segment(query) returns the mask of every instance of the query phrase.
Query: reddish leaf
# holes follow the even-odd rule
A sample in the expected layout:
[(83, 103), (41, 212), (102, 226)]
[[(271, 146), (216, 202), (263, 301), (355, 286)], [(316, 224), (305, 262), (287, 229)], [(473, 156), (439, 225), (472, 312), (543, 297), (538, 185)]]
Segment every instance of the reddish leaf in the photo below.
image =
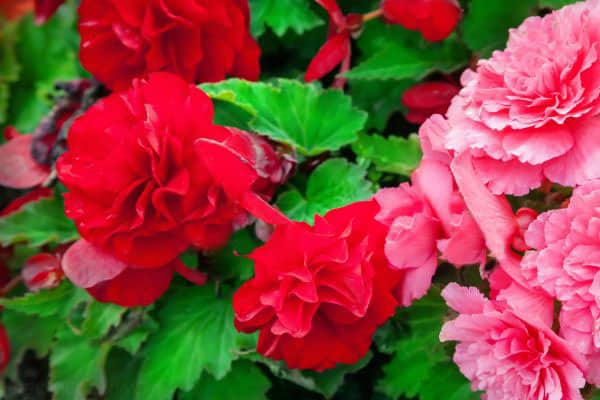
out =
[(312, 60), (303, 79), (307, 82), (311, 82), (320, 79), (344, 61), (349, 55), (351, 50), (350, 43), (350, 32), (344, 31), (329, 38), (325, 44), (320, 49), (317, 54)]
[(44, 182), (49, 177), (49, 170), (35, 162), (31, 154), (32, 135), (21, 135), (0, 146), (0, 186), (3, 186), (16, 189), (25, 189), (37, 186)]

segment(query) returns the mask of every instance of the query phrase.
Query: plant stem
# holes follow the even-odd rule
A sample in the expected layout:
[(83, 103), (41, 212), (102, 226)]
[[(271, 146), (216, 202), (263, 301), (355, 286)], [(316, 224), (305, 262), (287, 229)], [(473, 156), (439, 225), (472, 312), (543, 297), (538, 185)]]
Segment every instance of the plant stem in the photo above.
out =
[(374, 19), (378, 18), (383, 15), (383, 10), (381, 9), (377, 9), (362, 15), (363, 22), (367, 22)]
[(3, 297), (10, 293), (13, 289), (19, 285), (23, 280), (22, 276), (20, 274), (16, 276), (10, 281), (1, 289), (0, 290), (0, 297)]

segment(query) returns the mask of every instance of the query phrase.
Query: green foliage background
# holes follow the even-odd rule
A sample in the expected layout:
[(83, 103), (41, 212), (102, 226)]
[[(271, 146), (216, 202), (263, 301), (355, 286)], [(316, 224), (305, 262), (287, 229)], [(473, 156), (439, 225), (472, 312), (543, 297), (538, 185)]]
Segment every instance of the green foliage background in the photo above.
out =
[[(428, 296), (398, 314), (378, 331), (371, 353), (356, 366), (342, 366), (322, 374), (288, 370), (282, 363), (270, 361), (255, 353), (256, 336), (237, 333), (233, 326), (232, 291), (252, 275), (252, 263), (233, 253), (247, 254), (260, 243), (250, 228), (237, 233), (227, 247), (199, 263), (194, 254), (185, 254), (184, 261), (191, 267), (210, 268), (212, 281), (199, 288), (177, 279), (164, 297), (151, 307), (128, 309), (95, 302), (83, 291), (64, 281), (58, 288), (28, 295), (21, 287), (13, 297), (1, 299), (2, 320), (9, 333), (13, 352), (11, 364), (4, 378), (2, 390), (7, 399), (43, 399), (51, 395), (58, 400), (102, 399), (152, 400), (307, 399), (478, 399), (451, 360), (452, 346), (439, 344), (437, 336), (448, 311), (439, 294), (439, 288), (456, 275), (451, 267), (442, 267)], [(505, 44), (509, 28), (519, 25), (526, 17), (574, 2), (562, 0), (462, 0), (465, 15), (456, 33), (442, 43), (426, 43), (419, 34), (375, 20), (367, 23), (361, 36), (355, 41), (352, 68), (346, 75), (349, 80), (346, 92), (326, 89), (333, 76), (326, 77), (323, 85), (302, 83), (302, 73), (326, 37), (327, 20), (324, 11), (310, 0), (250, 0), (253, 32), (263, 49), (263, 74), (260, 84), (233, 79), (200, 87), (215, 100), (217, 123), (252, 130), (296, 149), (301, 168), (280, 191), (275, 202), (291, 219), (312, 222), (314, 215), (371, 196), (378, 188), (405, 182), (421, 158), (415, 127), (405, 121), (400, 98), (405, 89), (426, 78), (444, 75), (457, 79), (461, 71)], [(14, 126), (23, 133), (31, 133), (53, 104), (55, 82), (88, 76), (77, 60), (76, 1), (69, 1), (46, 25), (36, 26), (29, 15), (17, 23), (0, 22), (0, 128)], [(0, 244), (16, 246), (11, 265), (17, 272), (25, 258), (45, 246), (53, 247), (77, 238), (76, 229), (63, 213), (60, 194), (53, 199), (30, 204), (11, 217), (0, 219)], [(344, 0), (339, 2), (345, 12), (368, 12), (378, 7), (378, 2)], [(461, 274), (463, 282), (480, 284), (475, 270)], [(3, 189), (0, 193), (2, 205), (20, 193)]]

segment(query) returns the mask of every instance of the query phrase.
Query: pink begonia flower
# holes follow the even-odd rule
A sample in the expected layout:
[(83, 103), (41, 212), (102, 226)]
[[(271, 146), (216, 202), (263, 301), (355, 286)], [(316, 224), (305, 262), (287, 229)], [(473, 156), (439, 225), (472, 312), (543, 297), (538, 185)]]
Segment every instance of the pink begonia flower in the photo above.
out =
[(463, 374), (471, 380), (473, 389), (486, 391), (486, 400), (576, 400), (583, 399), (579, 389), (583, 388), (585, 384), (584, 375), (586, 364), (582, 356), (547, 326), (529, 318), (524, 314), (518, 312), (505, 303), (487, 299), (474, 287), (462, 287), (455, 283), (451, 283), (443, 290), (442, 295), (450, 307), (460, 314), (457, 318), (444, 324), (440, 334), (440, 341), (458, 341), (454, 356), (454, 360)]
[(399, 302), (406, 307), (414, 300), (423, 296), (429, 288), (438, 264), (438, 251), (442, 258), (458, 267), (471, 264), (481, 264), (485, 262), (486, 248), (483, 236), (476, 223), (469, 213), (455, 183), (449, 166), (450, 158), (447, 152), (434, 146), (440, 130), (447, 130), (448, 126), (443, 117), (439, 116), (426, 122), (421, 128), (420, 133), (424, 149), (424, 157), (419, 167), (412, 175), (412, 186), (406, 183), (396, 188), (382, 189), (374, 196), (381, 209), (375, 218), (389, 228), (385, 244), (385, 254), (392, 266), (406, 271), (406, 277), (401, 288)]
[[(524, 275), (532, 286), (541, 288), (554, 297), (562, 302), (560, 316), (561, 334), (576, 348), (590, 357), (590, 361), (596, 362), (600, 356), (600, 181), (596, 180), (576, 189), (567, 208), (549, 211), (540, 215), (529, 227), (525, 235), (526, 244), (533, 249), (525, 254), (521, 264)], [(594, 368), (595, 374), (587, 378), (591, 381), (600, 385), (600, 368)]]
[(495, 52), (490, 59), (480, 61), (476, 72), (468, 70), (462, 76), (463, 89), (454, 99), (447, 115), (452, 128), (445, 139), (445, 147), (458, 153), (471, 152), (478, 175), (495, 194), (523, 195), (540, 186), (544, 178), (566, 186), (575, 186), (600, 176), (598, 161), (600, 157), (600, 26), (600, 0), (587, 0), (564, 8), (546, 16), (529, 18), (518, 28), (511, 31), (506, 50)]
[[(548, 325), (552, 323), (554, 313), (553, 300), (546, 292), (538, 288), (533, 288), (523, 275), (520, 266), (520, 257), (513, 249), (513, 243), (519, 241), (515, 239), (522, 239), (521, 226), (524, 216), (517, 217), (513, 212), (506, 197), (493, 194), (480, 179), (475, 170), (472, 157), (466, 152), (456, 157), (451, 164), (451, 168), (459, 188), (468, 207), (484, 236), (487, 247), (497, 261), (499, 266), (505, 275), (500, 282), (492, 280), (492, 285), (497, 287), (497, 299), (505, 302), (515, 309), (529, 312), (542, 322)], [(498, 275), (491, 277), (498, 280)]]

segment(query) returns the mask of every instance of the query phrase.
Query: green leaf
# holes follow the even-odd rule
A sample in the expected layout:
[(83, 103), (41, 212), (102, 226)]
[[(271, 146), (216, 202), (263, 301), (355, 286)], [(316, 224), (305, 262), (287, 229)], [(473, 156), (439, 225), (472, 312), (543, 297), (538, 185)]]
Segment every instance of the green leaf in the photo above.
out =
[(114, 343), (114, 345), (132, 354), (136, 354), (142, 345), (147, 339), (150, 334), (158, 330), (159, 326), (153, 319), (146, 315), (140, 325), (138, 326), (126, 335), (118, 339)]
[(62, 319), (50, 317), (43, 317), (16, 312), (6, 308), (2, 313), (2, 321), (8, 333), (11, 350), (11, 359), (7, 373), (10, 376), (16, 376), (17, 368), (21, 360), (24, 353), (28, 350), (33, 350), (40, 359), (47, 355), (51, 347), (55, 333), (59, 327), (65, 323)]
[(76, 8), (75, 4), (64, 4), (46, 24), (40, 26), (34, 23), (33, 15), (29, 15), (21, 20), (17, 34), (18, 40), (16, 51), (17, 60), (21, 66), (20, 80), (11, 87), (11, 96), (8, 115), (8, 122), (22, 132), (32, 132), (44, 114), (50, 110), (51, 104), (48, 97), (53, 91), (55, 82), (61, 80), (68, 80), (80, 78), (82, 70), (79, 63), (78, 54), (78, 43), (79, 39), (75, 28), (77, 19)]
[(50, 358), (50, 388), (56, 400), (85, 400), (92, 387), (97, 388), (100, 394), (104, 393), (106, 382), (104, 372), (104, 365), (111, 344), (105, 343), (99, 344), (90, 342), (86, 336), (77, 335), (68, 327), (59, 332), (57, 343), (53, 346)]
[(42, 317), (48, 317), (52, 316), (63, 317), (67, 316), (75, 305), (89, 298), (84, 290), (77, 288), (68, 282), (64, 282), (56, 288), (43, 290), (37, 293), (28, 293), (21, 297), (5, 298), (0, 298), (0, 304), (7, 309), (23, 313), (29, 315), (36, 315)]
[(0, 219), (0, 245), (7, 246), (21, 242), (27, 242), (30, 247), (40, 247), (48, 243), (58, 244), (73, 241), (78, 238), (78, 233), (72, 221), (65, 216), (63, 205), (62, 201), (56, 198), (44, 199), (27, 204), (17, 212)]
[(393, 113), (402, 109), (401, 99), (404, 92), (417, 82), (408, 79), (406, 80), (394, 81), (354, 80), (350, 82), (350, 93), (355, 104), (362, 109), (368, 112), (369, 115), (366, 127), (368, 129), (375, 129), (382, 132), (386, 127), (388, 120)]
[(250, 0), (251, 13), (252, 19), (252, 33), (257, 37), (263, 34), (266, 26), (270, 27), (277, 36), (281, 37), (289, 30), (293, 30), (299, 35), (318, 26), (325, 24), (310, 8), (310, 3), (304, 0)]
[(135, 398), (136, 381), (141, 365), (142, 359), (131, 355), (124, 351), (117, 349), (112, 349), (109, 354), (106, 363), (106, 371), (107, 379), (106, 392), (103, 398), (107, 400), (131, 400)]
[(463, 21), (463, 38), (465, 42), (471, 50), (478, 52), (481, 57), (487, 57), (491, 54), (493, 50), (504, 48), (508, 37), (508, 30), (517, 26), (522, 23), (525, 18), (535, 13), (535, 9), (537, 5), (537, 0), (472, 0), (468, 12)]
[[(461, 375), (444, 345), (439, 340), (439, 333), (448, 309), (440, 295), (439, 289), (432, 288), (427, 296), (416, 302), (409, 308), (401, 310), (396, 318), (407, 326), (408, 333), (401, 335), (395, 339), (391, 346), (386, 340), (383, 349), (391, 348), (394, 352), (392, 360), (383, 368), (384, 376), (378, 381), (378, 390), (390, 397), (397, 398), (401, 396), (410, 397), (416, 397), (422, 400), (454, 399), (475, 400), (479, 398), (478, 394), (471, 392), (468, 380)], [(394, 323), (393, 319), (387, 328)]]
[(555, 9), (559, 9), (565, 6), (576, 3), (577, 2), (581, 0), (540, 0), (540, 7), (547, 7)]
[(309, 178), (305, 195), (295, 188), (281, 194), (277, 200), (278, 207), (291, 219), (312, 223), (315, 214), (322, 215), (328, 211), (354, 202), (368, 199), (373, 195), (371, 184), (365, 178), (366, 172), (364, 168), (340, 158), (328, 160), (315, 169)]
[(7, 24), (4, 26), (0, 27), (0, 126), (6, 121), (10, 95), (10, 84), (18, 79), (20, 71), (20, 67), (16, 57), (15, 48), (15, 32), (16, 24)]
[(390, 42), (382, 49), (378, 51), (365, 61), (361, 63), (346, 74), (349, 79), (380, 80), (402, 80), (407, 79), (420, 80), (431, 73), (437, 71), (448, 73), (455, 71), (468, 63), (469, 59), (469, 53), (459, 42), (448, 40), (440, 44), (432, 44), (426, 47), (419, 47), (399, 42)]
[(101, 338), (108, 333), (111, 327), (118, 325), (122, 316), (128, 309), (112, 304), (106, 303), (102, 303), (92, 300), (88, 305), (85, 311), (84, 320), (82, 330), (84, 334), (92, 338), (97, 339)]
[(276, 141), (290, 145), (304, 155), (313, 156), (328, 151), (336, 150), (355, 141), (358, 133), (364, 126), (367, 117), (365, 113), (353, 107), (350, 98), (337, 90), (325, 90), (314, 84), (303, 84), (297, 81), (281, 79), (272, 83), (255, 83), (237, 79), (232, 79), (218, 83), (199, 86), (214, 99), (231, 102), (255, 116), (248, 126), (253, 130)]
[(245, 109), (227, 101), (213, 100), (213, 103), (215, 112), (213, 122), (218, 125), (233, 127), (244, 130), (249, 130), (250, 124), (254, 117), (254, 115)]
[(419, 139), (416, 135), (412, 135), (408, 138), (391, 136), (387, 138), (379, 135), (373, 135), (361, 134), (358, 141), (353, 146), (353, 150), (358, 156), (373, 162), (379, 171), (409, 176), (418, 166), (422, 156)]
[(346, 375), (359, 371), (367, 365), (372, 358), (372, 354), (369, 353), (359, 361), (352, 365), (340, 365), (335, 368), (327, 370), (323, 372), (305, 371), (294, 369), (288, 369), (285, 363), (265, 358), (255, 353), (246, 356), (246, 358), (255, 362), (261, 363), (267, 367), (274, 376), (294, 383), (308, 390), (322, 394), (326, 398), (331, 398), (343, 383)]
[(149, 338), (144, 351), (144, 359), (137, 385), (136, 398), (140, 400), (170, 399), (177, 388), (187, 391), (192, 389), (202, 373), (207, 372), (221, 380), (228, 372), (235, 357), (236, 341), (239, 335), (236, 331), (233, 324), (234, 317), (231, 302), (231, 292), (227, 290), (218, 297), (214, 288), (210, 284), (202, 287), (189, 287), (181, 288), (171, 296), (165, 299), (165, 304), (158, 314), (159, 330)]
[(235, 233), (224, 248), (215, 253), (213, 257), (215, 266), (215, 272), (223, 280), (234, 278), (240, 281), (245, 281), (252, 277), (253, 273), (253, 264), (251, 260), (244, 256), (250, 253), (261, 244), (254, 234), (252, 228), (246, 228)]
[(270, 386), (270, 381), (264, 375), (258, 367), (251, 362), (242, 360), (234, 363), (230, 372), (223, 379), (217, 380), (208, 374), (203, 374), (194, 388), (189, 392), (182, 392), (178, 397), (179, 400), (267, 400), (266, 393)]

